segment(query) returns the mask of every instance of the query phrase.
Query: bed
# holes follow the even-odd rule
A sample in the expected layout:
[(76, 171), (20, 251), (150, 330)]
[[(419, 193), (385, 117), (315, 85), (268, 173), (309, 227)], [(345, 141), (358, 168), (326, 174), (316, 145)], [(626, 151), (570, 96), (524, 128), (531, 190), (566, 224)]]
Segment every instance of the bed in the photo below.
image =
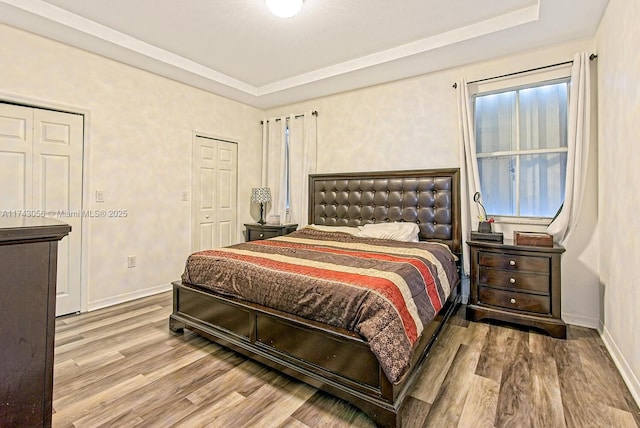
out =
[[(170, 330), (179, 334), (186, 328), (224, 346), (347, 401), (364, 411), (380, 426), (400, 426), (402, 409), (410, 388), (420, 373), (429, 350), (460, 302), (460, 283), (457, 273), (461, 251), (459, 191), (459, 170), (455, 169), (310, 175), (309, 181), (309, 224), (315, 225), (282, 237), (194, 253), (188, 259), (182, 279), (173, 284), (173, 312), (170, 318)], [(377, 230), (401, 223), (417, 230), (420, 243), (399, 242), (342, 232), (349, 230)], [(423, 292), (416, 305), (412, 298), (404, 301), (397, 295), (407, 294), (409, 280), (394, 270), (402, 261), (411, 264), (408, 275), (428, 277), (426, 283), (418, 286)], [(355, 260), (354, 252), (365, 265), (333, 266), (340, 259)], [(389, 321), (387, 327), (377, 328), (391, 319), (387, 313), (396, 311), (399, 321)], [(356, 291), (339, 288), (343, 282), (354, 282)], [(233, 265), (244, 266), (242, 276), (231, 271)], [(383, 273), (381, 278), (367, 277), (372, 269)], [(286, 272), (283, 265), (291, 265), (291, 272)], [(286, 292), (276, 295), (278, 286)]]

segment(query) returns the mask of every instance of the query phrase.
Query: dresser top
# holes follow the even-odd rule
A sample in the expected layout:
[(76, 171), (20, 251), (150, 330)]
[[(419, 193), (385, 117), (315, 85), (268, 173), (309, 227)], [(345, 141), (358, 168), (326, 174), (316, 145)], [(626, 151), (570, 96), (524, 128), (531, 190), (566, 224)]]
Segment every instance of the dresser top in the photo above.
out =
[(13, 241), (41, 241), (58, 240), (71, 233), (71, 226), (61, 221), (45, 217), (0, 217), (0, 242), (5, 243)]

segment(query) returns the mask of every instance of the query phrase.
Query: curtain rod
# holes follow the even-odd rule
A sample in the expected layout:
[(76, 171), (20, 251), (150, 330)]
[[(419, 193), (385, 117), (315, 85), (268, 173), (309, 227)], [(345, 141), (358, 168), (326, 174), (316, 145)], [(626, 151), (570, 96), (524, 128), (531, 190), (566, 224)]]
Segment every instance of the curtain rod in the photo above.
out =
[[(533, 68), (526, 70), (515, 72), (497, 76), (481, 79), (475, 80), (467, 83), (470, 84), (477, 83), (516, 75), (544, 69), (549, 68), (555, 67), (563, 65), (571, 64), (574, 62), (572, 61), (567, 61), (553, 64), (539, 67)], [(592, 61), (597, 58), (597, 54), (591, 54), (588, 58)], [(457, 89), (457, 83), (455, 83), (451, 86), (455, 89)]]
[[(318, 116), (318, 112), (319, 111), (315, 110), (311, 112), (312, 115), (317, 117)], [(304, 117), (304, 114), (296, 114), (298, 115), (294, 115), (294, 118), (298, 119), (296, 118)], [(277, 121), (276, 122), (281, 120), (281, 118), (277, 118), (273, 121)], [(263, 122), (261, 119), (260, 124), (264, 124), (264, 120)], [(267, 121), (268, 123), (268, 120)]]

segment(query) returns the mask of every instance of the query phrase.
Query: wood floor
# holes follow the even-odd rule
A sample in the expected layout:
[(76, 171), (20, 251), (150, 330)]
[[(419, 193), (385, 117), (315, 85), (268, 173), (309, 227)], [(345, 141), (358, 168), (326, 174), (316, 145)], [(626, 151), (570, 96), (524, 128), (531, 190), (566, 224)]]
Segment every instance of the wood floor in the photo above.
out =
[[(373, 427), (371, 420), (351, 405), (250, 361), (193, 334), (175, 335), (168, 331), (168, 317), (171, 311), (171, 293), (163, 294), (94, 312), (56, 319), (56, 335), (53, 427), (70, 427), (302, 427)], [(509, 327), (464, 321), (464, 309), (457, 314), (432, 351), (425, 369), (414, 387), (403, 415), (405, 427), (640, 427), (640, 413), (597, 333), (589, 329), (570, 327), (567, 341)]]

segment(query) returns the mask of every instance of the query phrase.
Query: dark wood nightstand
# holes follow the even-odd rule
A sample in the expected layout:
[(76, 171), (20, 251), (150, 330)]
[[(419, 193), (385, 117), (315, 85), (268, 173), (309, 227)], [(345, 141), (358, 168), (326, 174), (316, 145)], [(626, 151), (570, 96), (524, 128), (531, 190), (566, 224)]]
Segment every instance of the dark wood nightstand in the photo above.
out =
[(298, 226), (297, 224), (273, 225), (251, 223), (249, 224), (244, 224), (246, 231), (245, 237), (246, 241), (261, 240), (286, 235), (296, 230)]
[(470, 248), (470, 297), (467, 309), (467, 319), (474, 321), (485, 319), (492, 319), (515, 323), (544, 330), (550, 335), (557, 338), (566, 338), (566, 325), (561, 318), (561, 256), (565, 249), (560, 246), (547, 247), (515, 246), (512, 242), (498, 243), (471, 240), (466, 242)]

